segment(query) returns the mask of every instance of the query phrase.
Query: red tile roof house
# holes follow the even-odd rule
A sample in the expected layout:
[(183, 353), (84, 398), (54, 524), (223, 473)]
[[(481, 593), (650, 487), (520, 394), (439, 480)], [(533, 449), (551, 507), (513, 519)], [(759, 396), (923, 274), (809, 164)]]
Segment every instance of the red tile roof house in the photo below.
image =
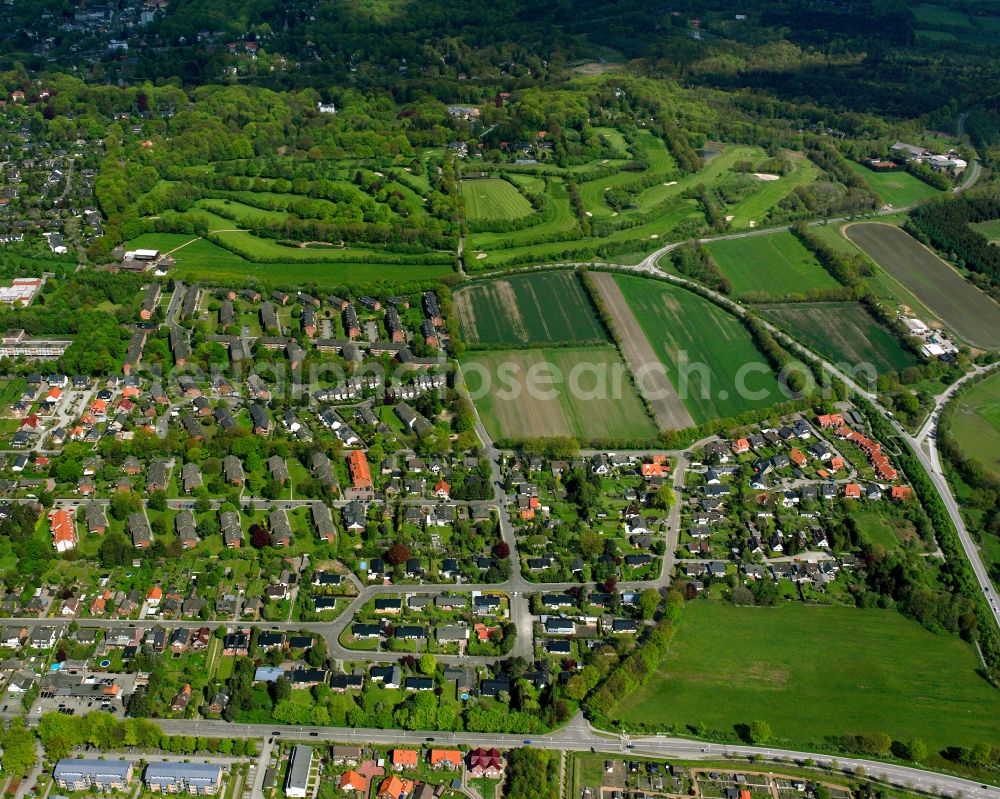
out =
[(357, 771), (351, 770), (341, 775), (338, 786), (341, 791), (366, 792), (368, 787), (368, 780)]
[(178, 712), (185, 710), (190, 702), (192, 694), (192, 689), (189, 684), (185, 684), (181, 690), (174, 697), (171, 703), (171, 710)]
[(418, 754), (416, 750), (398, 749), (391, 750), (391, 762), (394, 769), (399, 770), (410, 768), (416, 768), (418, 764)]
[(71, 512), (63, 510), (56, 510), (50, 516), (50, 526), (53, 545), (57, 552), (66, 552), (76, 548), (77, 544), (77, 536), (73, 516)]
[(496, 779), (502, 774), (504, 766), (501, 754), (496, 748), (485, 749), (478, 748), (469, 752), (467, 760), (469, 772), (474, 778), (485, 777)]
[(361, 450), (354, 450), (347, 456), (347, 461), (352, 483), (354, 488), (373, 488), (373, 483), (369, 465), (365, 453)]
[(909, 486), (893, 486), (891, 490), (891, 498), (895, 501), (902, 502), (910, 500), (913, 496), (913, 489)]
[(654, 477), (661, 477), (665, 476), (669, 473), (670, 469), (666, 463), (662, 456), (655, 456), (651, 462), (641, 464), (640, 471), (642, 476), (647, 478)]
[(439, 769), (444, 768), (452, 770), (460, 768), (462, 764), (462, 755), (460, 751), (456, 750), (448, 750), (432, 749), (430, 753), (429, 760), (432, 768)]

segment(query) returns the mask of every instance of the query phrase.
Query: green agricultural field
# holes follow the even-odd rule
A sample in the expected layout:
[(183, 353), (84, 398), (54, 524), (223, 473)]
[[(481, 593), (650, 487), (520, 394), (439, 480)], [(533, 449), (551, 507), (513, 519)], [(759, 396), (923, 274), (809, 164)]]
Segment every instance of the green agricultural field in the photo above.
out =
[(657, 432), (633, 386), (626, 367), (612, 346), (471, 352), (461, 359), (463, 374), (488, 432), (494, 440), (518, 440), (553, 436), (574, 437), (583, 442), (614, 442), (640, 445), (653, 439)]
[(465, 202), (466, 215), (470, 221), (485, 221), (514, 220), (529, 215), (533, 209), (527, 199), (508, 181), (496, 178), (468, 180), (461, 181), (462, 196)]
[[(878, 298), (891, 300), (897, 303), (906, 305), (918, 316), (930, 325), (937, 320), (937, 316), (932, 312), (905, 286), (884, 270), (878, 269), (875, 275), (865, 278), (865, 282), (874, 292)], [(843, 234), (843, 230), (846, 226), (837, 224), (816, 226), (811, 229), (814, 234), (841, 252), (864, 255), (863, 251)]]
[(950, 431), (963, 454), (979, 463), (996, 478), (1000, 480), (1000, 373), (994, 373), (971, 388), (957, 400), (951, 418)]
[(865, 362), (872, 364), (879, 374), (903, 369), (918, 362), (917, 356), (907, 349), (891, 331), (875, 319), (860, 303), (849, 301), (828, 303), (795, 303), (761, 306), (763, 313), (780, 327), (831, 362), (854, 365)]
[(731, 417), (749, 410), (766, 407), (785, 399), (776, 378), (740, 321), (707, 300), (682, 288), (646, 278), (615, 273), (615, 280), (655, 355), (665, 367), (671, 381), (696, 423)]
[(607, 338), (579, 278), (574, 272), (565, 270), (538, 272), (473, 282), (454, 292), (454, 306), (459, 316), (463, 337), (470, 345), (578, 343), (604, 343)]
[(840, 285), (818, 262), (810, 251), (791, 233), (782, 232), (769, 235), (716, 241), (709, 244), (708, 249), (725, 276), (730, 279), (735, 295), (752, 293), (778, 298), (796, 294), (803, 295), (810, 291), (836, 288)]
[[(453, 271), (449, 265), (353, 263), (349, 262), (310, 263), (278, 262), (257, 263), (248, 261), (240, 256), (207, 240), (185, 234), (154, 234), (142, 234), (126, 244), (128, 249), (143, 248), (159, 249), (164, 252), (172, 251), (172, 256), (177, 262), (171, 273), (179, 279), (191, 282), (227, 282), (239, 285), (251, 279), (263, 285), (281, 286), (314, 284), (321, 288), (337, 288), (350, 281), (362, 285), (420, 282), (439, 279)], [(304, 251), (319, 254), (321, 249)]]
[(845, 607), (812, 607), (793, 602), (774, 608), (739, 607), (705, 601), (688, 603), (670, 650), (654, 680), (625, 699), (611, 716), (626, 722), (677, 726), (705, 724), (708, 728), (731, 733), (734, 726), (762, 718), (772, 726), (776, 745), (823, 746), (826, 737), (884, 731), (897, 740), (924, 739), (932, 756), (928, 765), (944, 765), (936, 754), (944, 747), (996, 741), (996, 719), (1000, 709), (1000, 694), (978, 674), (978, 662), (972, 648), (956, 636), (936, 635), (894, 611)]
[(927, 184), (906, 172), (876, 172), (857, 162), (850, 162), (851, 168), (862, 177), (875, 192), (879, 194), (883, 202), (897, 208), (906, 208), (928, 198), (941, 194), (941, 191)]
[(846, 235), (895, 279), (906, 286), (951, 329), (960, 337), (975, 346), (987, 349), (1000, 349), (1000, 306), (933, 253), (899, 228), (879, 223), (868, 222), (851, 224), (846, 228)]

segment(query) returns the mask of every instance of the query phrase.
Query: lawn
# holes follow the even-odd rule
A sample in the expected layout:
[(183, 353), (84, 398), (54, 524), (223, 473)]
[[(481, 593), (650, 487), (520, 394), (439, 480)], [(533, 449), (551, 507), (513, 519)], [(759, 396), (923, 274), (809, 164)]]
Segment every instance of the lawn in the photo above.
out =
[[(183, 234), (166, 234), (154, 233), (141, 235), (128, 243), (127, 248), (154, 248), (166, 252), (172, 249), (176, 264), (171, 273), (177, 278), (186, 281), (225, 282), (241, 284), (251, 280), (263, 285), (282, 286), (301, 286), (313, 283), (322, 288), (337, 288), (348, 282), (358, 285), (381, 283), (396, 283), (403, 284), (438, 279), (452, 272), (450, 265), (438, 264), (382, 264), (341, 262), (319, 263), (304, 263), (280, 262), (254, 263), (210, 241)], [(323, 251), (303, 250), (314, 253)]]
[(650, 441), (657, 432), (631, 382), (626, 367), (612, 346), (493, 351), (470, 353), (462, 358), (462, 372), (487, 429), (492, 439), (508, 441), (539, 437), (574, 437), (583, 442), (616, 442), (637, 444)]
[(27, 381), (23, 378), (15, 378), (10, 380), (0, 381), (0, 412), (4, 412), (23, 395), (27, 387)]
[(996, 220), (991, 220), (984, 222), (971, 224), (971, 227), (980, 232), (990, 240), (994, 242), (1000, 242), (1000, 219)]
[[(579, 235), (577, 221), (571, 205), (565, 184), (559, 178), (551, 178), (546, 192), (548, 200), (546, 212), (540, 223), (521, 230), (505, 232), (491, 232), (470, 234), (465, 247), (471, 267), (490, 265), (497, 258), (491, 258), (491, 253), (495, 250), (505, 250), (523, 243), (532, 242), (540, 237), (556, 234)], [(540, 189), (537, 183), (526, 183), (525, 186), (532, 191), (546, 190), (543, 183)], [(525, 176), (511, 176), (516, 181), (520, 183)], [(541, 181), (541, 179), (530, 175), (531, 181)], [(476, 257), (483, 252), (485, 257)]]
[(656, 356), (665, 367), (671, 382), (696, 423), (735, 416), (748, 410), (766, 407), (785, 399), (774, 374), (739, 320), (698, 295), (667, 283), (630, 275), (615, 274), (615, 280)]
[(831, 362), (846, 364), (850, 367), (863, 363), (870, 363), (879, 374), (891, 371), (899, 371), (918, 362), (917, 356), (903, 346), (893, 332), (879, 322), (857, 301), (826, 303), (793, 303), (778, 305), (761, 306), (762, 312), (780, 327)]
[(1000, 306), (965, 279), (929, 249), (898, 228), (880, 223), (867, 222), (848, 225), (846, 235), (891, 275), (914, 292), (920, 300), (938, 316), (960, 337), (975, 346), (988, 349), (1000, 349)]
[(766, 156), (761, 148), (746, 146), (728, 146), (718, 155), (705, 161), (702, 169), (695, 173), (678, 177), (676, 181), (666, 181), (646, 189), (637, 196), (636, 200), (640, 207), (650, 207), (668, 198), (678, 196), (699, 184), (710, 186), (731, 173), (731, 167), (739, 160), (757, 160)]
[(923, 3), (913, 8), (913, 13), (918, 25), (933, 27), (946, 27), (968, 29), (972, 30), (973, 26), (966, 14), (958, 9), (953, 9), (942, 5)]
[(813, 255), (796, 237), (787, 231), (769, 235), (714, 241), (707, 248), (725, 276), (732, 282), (734, 293), (738, 295), (753, 293), (774, 298), (807, 294), (810, 290), (835, 289), (840, 285), (818, 262)]
[[(201, 199), (196, 204), (196, 208), (211, 211), (223, 217), (227, 214), (232, 214), (241, 219), (256, 220), (264, 220), (282, 222), (287, 218), (287, 213), (283, 211), (275, 211), (263, 209), (227, 199)], [(231, 229), (238, 226), (234, 221), (226, 219), (227, 225), (220, 229)]]
[(749, 608), (699, 601), (688, 604), (670, 650), (655, 679), (621, 703), (612, 716), (621, 720), (656, 725), (699, 725), (732, 733), (733, 726), (759, 719), (769, 721), (778, 744), (819, 745), (830, 736), (884, 731), (897, 740), (923, 739), (933, 754), (947, 746), (996, 741), (1000, 694), (977, 674), (978, 662), (971, 647), (957, 637), (935, 635), (894, 611), (843, 607), (812, 607), (793, 602), (776, 608)]
[(466, 180), (460, 181), (467, 219), (474, 221), (516, 220), (532, 213), (532, 206), (524, 196), (508, 181), (497, 178), (485, 178), (487, 179)]
[[(316, 248), (292, 246), (286, 246), (272, 239), (261, 238), (247, 231), (229, 229), (212, 234), (212, 238), (225, 247), (235, 249), (238, 258), (238, 253), (247, 253), (254, 257), (278, 262), (304, 260), (308, 261), (327, 260), (333, 262), (347, 262), (361, 260), (373, 260), (391, 264), (405, 262), (408, 256), (386, 251), (354, 247), (340, 247)], [(433, 260), (444, 263), (450, 260), (450, 254), (436, 253)]]
[(472, 282), (454, 293), (454, 304), (459, 316), (463, 337), (470, 345), (576, 343), (602, 343), (608, 340), (577, 274), (567, 270), (521, 274), (501, 279)]
[(982, 380), (960, 396), (951, 415), (950, 432), (964, 455), (976, 461), (996, 478), (1000, 480), (1000, 371)]
[(897, 208), (903, 208), (908, 207), (928, 198), (941, 194), (940, 190), (935, 188), (904, 171), (892, 172), (876, 172), (857, 162), (850, 162), (851, 168), (862, 177), (875, 192), (881, 196), (883, 202)]
[(851, 514), (864, 541), (870, 544), (883, 546), (887, 549), (893, 549), (898, 547), (900, 542), (896, 535), (892, 526), (888, 524), (883, 514), (877, 511), (868, 511), (854, 510)]
[(733, 217), (730, 223), (730, 228), (735, 230), (752, 228), (766, 218), (768, 212), (796, 188), (814, 181), (820, 171), (810, 160), (800, 157), (790, 159), (794, 167), (792, 171), (781, 176), (779, 180), (762, 181), (760, 190), (744, 201), (729, 208), (729, 212)]

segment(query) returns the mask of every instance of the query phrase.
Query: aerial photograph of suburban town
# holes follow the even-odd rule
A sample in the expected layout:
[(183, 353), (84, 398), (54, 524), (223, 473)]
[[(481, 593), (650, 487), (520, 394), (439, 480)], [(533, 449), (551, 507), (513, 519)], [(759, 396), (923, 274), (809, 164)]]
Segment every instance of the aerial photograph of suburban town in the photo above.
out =
[(1000, 1), (980, 0), (0, 0), (0, 799), (151, 799), (167, 793), (242, 799), (1000, 799)]

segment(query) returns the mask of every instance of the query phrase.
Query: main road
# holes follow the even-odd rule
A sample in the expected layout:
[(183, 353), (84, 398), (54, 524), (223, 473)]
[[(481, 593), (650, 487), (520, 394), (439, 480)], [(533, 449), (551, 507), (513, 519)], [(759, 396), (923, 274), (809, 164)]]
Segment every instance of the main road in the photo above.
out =
[(974, 799), (988, 799), (998, 796), (998, 790), (963, 778), (906, 766), (850, 757), (836, 757), (807, 752), (774, 748), (721, 744), (667, 736), (628, 737), (608, 734), (595, 729), (579, 713), (568, 725), (555, 732), (537, 736), (461, 732), (415, 731), (310, 726), (290, 727), (275, 725), (228, 723), (223, 721), (161, 720), (157, 722), (166, 734), (253, 738), (267, 742), (277, 736), (298, 741), (383, 746), (400, 745), (423, 746), (429, 743), (452, 746), (514, 748), (529, 746), (549, 750), (560, 750), (622, 756), (631, 755), (669, 759), (700, 760), (718, 760), (724, 758), (754, 759), (777, 762), (813, 761), (819, 767), (841, 769), (844, 773), (852, 775), (862, 770), (868, 778), (890, 784), (939, 796), (961, 796)]

